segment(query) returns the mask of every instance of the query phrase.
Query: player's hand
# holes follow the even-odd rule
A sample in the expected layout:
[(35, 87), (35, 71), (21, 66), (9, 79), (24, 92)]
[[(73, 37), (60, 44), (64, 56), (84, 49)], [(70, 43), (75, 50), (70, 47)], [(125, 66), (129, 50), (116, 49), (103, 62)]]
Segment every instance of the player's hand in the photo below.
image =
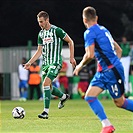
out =
[(24, 64), (23, 63), (24, 69), (28, 70), (30, 68), (31, 64), (31, 63), (26, 62), (28, 63)]
[(78, 75), (79, 71), (82, 69), (82, 65), (80, 64), (78, 65), (77, 65), (73, 73), (74, 75)]
[(74, 69), (76, 66), (76, 60), (74, 58), (70, 58), (70, 62), (72, 65)]

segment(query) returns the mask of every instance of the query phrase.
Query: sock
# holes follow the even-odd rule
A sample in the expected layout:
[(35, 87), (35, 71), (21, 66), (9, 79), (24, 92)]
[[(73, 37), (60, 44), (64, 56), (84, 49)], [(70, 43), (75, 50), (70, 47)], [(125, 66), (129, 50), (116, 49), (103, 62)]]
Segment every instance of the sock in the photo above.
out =
[(102, 127), (106, 127), (112, 125), (108, 119), (105, 119), (101, 121), (102, 125)]
[(59, 89), (54, 86), (52, 86), (52, 90), (51, 94), (59, 97), (60, 98), (62, 98), (63, 94)]
[(125, 109), (129, 111), (133, 112), (133, 100), (127, 99), (125, 99), (124, 103), (121, 108)]
[(107, 119), (107, 117), (105, 113), (102, 105), (97, 98), (98, 97), (91, 97), (87, 96), (86, 98), (85, 96), (85, 99), (88, 103), (93, 112), (97, 115), (100, 120), (101, 121)]
[(49, 109), (51, 97), (50, 86), (46, 86), (42, 89), (44, 89), (44, 111), (46, 107), (48, 109)]
[(45, 108), (44, 110), (48, 115), (49, 112), (49, 108)]
[(62, 94), (64, 95), (60, 98), (62, 100), (66, 98), (66, 94)]

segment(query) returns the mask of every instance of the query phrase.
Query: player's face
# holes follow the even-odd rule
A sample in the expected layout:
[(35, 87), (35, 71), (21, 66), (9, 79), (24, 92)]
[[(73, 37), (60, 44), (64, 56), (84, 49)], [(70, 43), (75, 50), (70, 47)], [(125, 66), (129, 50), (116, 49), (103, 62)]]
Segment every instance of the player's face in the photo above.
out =
[(45, 21), (44, 17), (39, 17), (41, 18), (38, 17), (37, 19), (40, 27), (43, 29), (46, 29), (47, 28), (48, 20), (47, 18)]

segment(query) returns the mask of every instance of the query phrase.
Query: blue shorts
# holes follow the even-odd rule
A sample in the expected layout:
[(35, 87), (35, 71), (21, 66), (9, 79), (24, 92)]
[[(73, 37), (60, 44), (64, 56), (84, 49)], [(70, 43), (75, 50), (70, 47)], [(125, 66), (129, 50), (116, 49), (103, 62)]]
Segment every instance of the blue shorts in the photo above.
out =
[(26, 80), (21, 80), (19, 83), (19, 88), (26, 88), (24, 89), (28, 88), (28, 81)]
[(108, 89), (108, 92), (109, 90), (111, 96), (115, 99), (116, 98), (120, 98), (124, 93), (124, 82), (125, 78), (124, 77), (124, 73), (123, 66), (121, 65), (117, 65), (117, 66), (102, 72), (96, 72), (96, 73), (90, 84), (90, 86), (97, 86), (104, 90), (107, 89)]

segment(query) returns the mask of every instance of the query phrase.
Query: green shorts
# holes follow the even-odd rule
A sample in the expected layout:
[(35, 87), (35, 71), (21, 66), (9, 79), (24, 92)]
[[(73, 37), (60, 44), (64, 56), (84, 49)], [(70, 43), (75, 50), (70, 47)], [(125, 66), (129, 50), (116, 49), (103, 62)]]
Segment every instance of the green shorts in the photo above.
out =
[(56, 78), (59, 73), (62, 66), (60, 65), (62, 64), (52, 64), (50, 65), (42, 66), (42, 78), (44, 81), (45, 77), (46, 77), (50, 78), (52, 82), (55, 78)]

